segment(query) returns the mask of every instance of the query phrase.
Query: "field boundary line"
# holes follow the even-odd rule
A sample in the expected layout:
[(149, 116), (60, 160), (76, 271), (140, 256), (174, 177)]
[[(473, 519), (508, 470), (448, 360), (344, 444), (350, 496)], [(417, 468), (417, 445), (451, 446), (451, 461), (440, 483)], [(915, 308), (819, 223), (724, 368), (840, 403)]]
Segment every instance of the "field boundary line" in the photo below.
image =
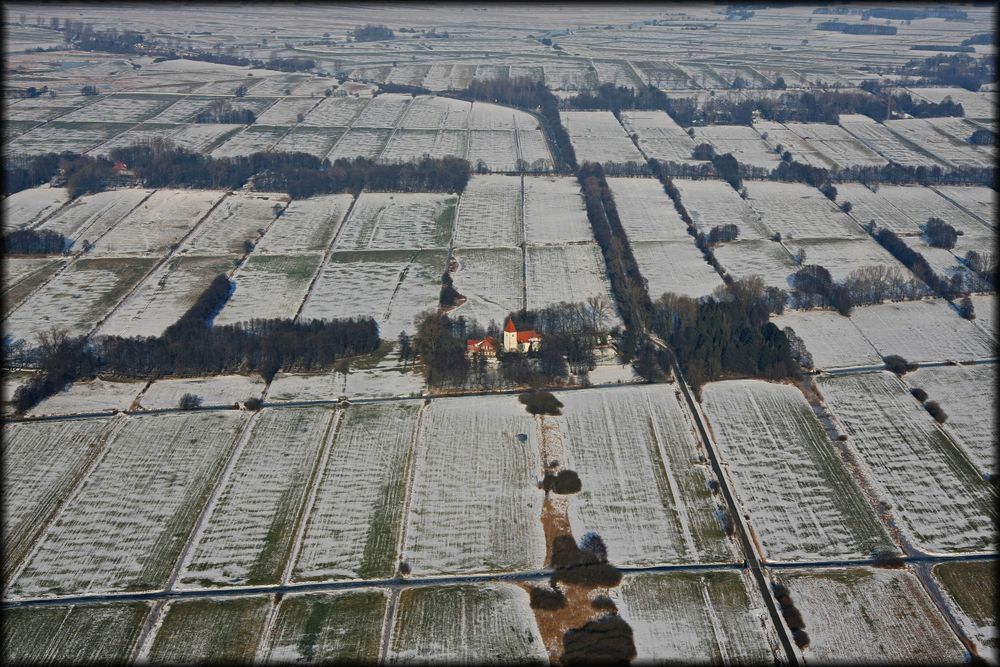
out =
[(975, 213), (960, 203), (939, 190), (938, 188), (942, 187), (942, 183), (935, 186), (926, 186), (940, 196), (964, 212), (977, 221), (983, 224), (986, 229), (987, 230), (995, 234), (997, 233), (997, 229), (992, 226), (985, 220)]
[(527, 231), (525, 209), (525, 176), (522, 172), (520, 176), (520, 222), (521, 240), (520, 247), (522, 254), (522, 308), (527, 309), (528, 298), (527, 277)]
[(260, 636), (253, 661), (255, 663), (264, 663), (265, 654), (270, 646), (274, 627), (280, 605), (284, 598), (279, 592), (269, 596), (270, 608), (262, 630)]
[(212, 491), (199, 513), (197, 520), (189, 533), (184, 546), (173, 568), (165, 587), (166, 591), (173, 591), (185, 568), (189, 564), (195, 548), (202, 536), (207, 519), (211, 514), (219, 497), (239, 459), (243, 449), (252, 436), (256, 421), (261, 413), (258, 411), (253, 413), (243, 426), (239, 436), (231, 450), (224, 466), (213, 486)]
[(17, 565), (12, 571), (9, 579), (4, 586), (2, 597), (7, 598), (10, 594), (11, 590), (40, 548), (50, 527), (63, 512), (69, 503), (79, 495), (82, 485), (107, 454), (110, 444), (124, 426), (128, 417), (110, 419), (98, 439), (99, 444), (97, 451), (93, 453), (89, 461), (84, 464), (60, 502), (43, 520), (40, 526), (33, 533), (30, 538), (31, 546)]
[(148, 662), (148, 655), (159, 629), (162, 619), (163, 609), (171, 600), (157, 600), (153, 604), (134, 647), (133, 648), (129, 664), (143, 663)]
[(326, 248), (324, 251), (322, 259), (313, 275), (304, 296), (292, 318), (293, 321), (298, 321), (303, 309), (317, 282), (324, 268), (328, 265), (337, 243), (344, 229), (356, 203), (360, 196), (360, 192), (356, 195), (352, 195), (352, 199), (337, 225), (337, 228)]
[[(396, 121), (386, 142), (374, 159), (377, 162), (389, 159), (385, 155), (389, 148), (392, 140), (396, 134), (401, 128), (402, 123), (412, 107), (413, 101), (417, 98), (410, 96), (405, 108)], [(381, 128), (372, 128), (376, 130)]]
[(409, 530), (413, 485), (416, 473), (417, 461), (417, 450), (419, 443), (419, 437), (425, 412), (429, 403), (425, 400), (420, 406), (410, 439), (410, 455), (408, 465), (406, 489), (403, 500), (402, 514), (396, 552), (398, 562), (404, 561), (405, 543)]
[(394, 632), (396, 612), (398, 603), (399, 593), (399, 589), (390, 589), (381, 631), (379, 652), (376, 664), (380, 666), (385, 664), (391, 645), (392, 636)]
[(344, 420), (344, 409), (337, 409), (331, 417), (324, 434), (323, 442), (312, 469), (308, 486), (309, 491), (298, 514), (294, 538), (288, 552), (287, 560), (279, 581), (284, 586), (289, 585), (296, 564), (301, 554), (302, 545), (305, 534), (309, 526), (319, 489), (325, 475), (331, 451), (334, 447), (341, 426)]

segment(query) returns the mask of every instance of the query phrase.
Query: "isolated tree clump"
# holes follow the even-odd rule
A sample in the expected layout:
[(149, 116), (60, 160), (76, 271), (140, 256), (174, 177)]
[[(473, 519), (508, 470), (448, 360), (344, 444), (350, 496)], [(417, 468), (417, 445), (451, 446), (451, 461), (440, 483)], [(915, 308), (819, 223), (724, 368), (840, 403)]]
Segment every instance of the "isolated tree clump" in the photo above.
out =
[(573, 494), (579, 492), (582, 488), (582, 484), (577, 473), (571, 470), (562, 470), (558, 474), (546, 473), (543, 479), (542, 486), (546, 492), (550, 491), (562, 495)]
[(889, 355), (882, 358), (887, 369), (893, 372), (898, 376), (902, 376), (908, 372), (916, 370), (918, 366), (915, 364), (909, 362), (899, 355)]
[(939, 248), (950, 249), (954, 247), (960, 233), (955, 228), (939, 218), (935, 217), (930, 217), (927, 222), (924, 229), (928, 242), (931, 246)]
[(530, 391), (520, 395), (518, 400), (525, 405), (528, 412), (532, 414), (537, 414), (557, 416), (561, 414), (561, 409), (563, 405), (552, 393), (544, 391)]
[(566, 599), (564, 593), (556, 586), (552, 587), (532, 587), (529, 594), (530, 598), (530, 605), (532, 609), (537, 609), (552, 610), (564, 607), (566, 603)]
[(200, 408), (202, 404), (202, 398), (196, 394), (186, 393), (179, 399), (178, 407), (183, 410), (192, 410)]
[(939, 423), (943, 423), (947, 421), (948, 417), (937, 401), (927, 401), (924, 406), (928, 413)]
[(564, 636), (563, 664), (567, 665), (590, 664), (627, 665), (636, 655), (632, 628), (619, 615), (609, 613), (589, 622), (580, 628), (568, 630)]
[(926, 401), (928, 397), (927, 392), (921, 388), (915, 387), (910, 390), (911, 395), (913, 395), (918, 401), (922, 403)]

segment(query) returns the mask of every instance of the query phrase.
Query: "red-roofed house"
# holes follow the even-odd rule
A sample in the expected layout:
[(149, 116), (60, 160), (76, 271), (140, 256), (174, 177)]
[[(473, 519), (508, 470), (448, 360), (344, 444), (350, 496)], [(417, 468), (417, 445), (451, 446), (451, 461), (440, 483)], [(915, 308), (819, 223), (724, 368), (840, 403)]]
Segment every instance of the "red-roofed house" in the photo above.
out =
[(542, 337), (539, 333), (533, 330), (517, 331), (512, 319), (508, 318), (504, 328), (503, 341), (503, 348), (504, 352), (517, 352), (526, 353), (532, 351), (538, 351)]
[(466, 352), (467, 356), (472, 357), (481, 354), (487, 358), (495, 358), (498, 350), (497, 340), (491, 336), (487, 336), (483, 339), (468, 339)]

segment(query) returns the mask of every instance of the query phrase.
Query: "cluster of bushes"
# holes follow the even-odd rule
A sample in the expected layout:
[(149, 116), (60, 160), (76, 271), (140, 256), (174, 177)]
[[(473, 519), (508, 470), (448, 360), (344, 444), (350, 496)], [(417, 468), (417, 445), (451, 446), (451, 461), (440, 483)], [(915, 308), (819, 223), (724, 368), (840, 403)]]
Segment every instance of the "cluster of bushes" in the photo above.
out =
[(292, 57), (283, 58), (276, 57), (268, 60), (265, 68), (285, 72), (309, 71), (315, 67), (315, 62), (312, 58)]
[(4, 234), (2, 241), (2, 251), (4, 255), (31, 254), (59, 254), (68, 250), (73, 242), (61, 234), (51, 230), (21, 229)]
[(561, 415), (561, 409), (563, 405), (552, 393), (545, 391), (530, 391), (520, 395), (518, 399), (526, 408), (529, 413), (535, 415), (549, 415), (556, 416)]
[(948, 416), (941, 407), (937, 401), (928, 401), (928, 394), (923, 389), (915, 387), (910, 390), (911, 395), (919, 402), (920, 402), (927, 411), (938, 423), (943, 423), (948, 420)]
[(933, 247), (948, 249), (954, 248), (958, 238), (962, 233), (940, 218), (934, 217), (930, 217), (924, 227), (923, 231), (929, 245)]
[(577, 169), (576, 156), (568, 134), (561, 123), (558, 98), (541, 82), (537, 82), (527, 77), (513, 77), (515, 78), (473, 80), (467, 89), (447, 92), (447, 96), (470, 101), (485, 101), (519, 108), (526, 111), (540, 114), (546, 135), (551, 139), (555, 159), (559, 168)]
[(888, 301), (911, 300), (925, 296), (928, 290), (920, 281), (905, 276), (897, 266), (871, 265), (855, 269), (844, 280), (835, 283), (827, 270), (819, 265), (806, 265), (792, 276), (792, 283), (796, 290), (791, 296), (793, 308), (833, 307), (846, 317), (854, 306), (879, 304)]
[(228, 100), (223, 99), (215, 102), (208, 108), (198, 113), (195, 117), (195, 123), (249, 124), (255, 123), (256, 118), (255, 113), (249, 109), (233, 109)]
[(618, 614), (609, 612), (592, 621), (587, 622), (583, 627), (569, 630), (564, 634), (562, 663), (566, 665), (628, 665), (637, 655), (631, 627)]
[(556, 474), (546, 473), (542, 482), (542, 488), (546, 493), (551, 491), (557, 494), (564, 495), (578, 493), (582, 488), (582, 484), (577, 473), (571, 470), (561, 470)]
[(894, 69), (894, 73), (910, 77), (917, 77), (916, 85), (943, 86), (955, 86), (978, 92), (982, 84), (996, 80), (996, 66), (995, 57), (988, 55), (977, 58), (964, 53), (948, 55), (940, 54), (924, 59), (914, 59)]
[(616, 86), (612, 83), (605, 83), (590, 91), (584, 91), (575, 96), (569, 98), (563, 103), (566, 108), (578, 110), (610, 110), (617, 116), (622, 110), (662, 110), (673, 116), (675, 111), (670, 100), (662, 91), (651, 84), (637, 89), (624, 86)]
[(450, 271), (446, 269), (442, 275), (441, 282), (441, 289), (439, 295), (439, 305), (442, 309), (451, 308), (461, 304), (465, 301), (465, 297), (458, 292), (454, 287)]
[(565, 583), (612, 587), (619, 584), (622, 576), (620, 571), (608, 562), (607, 548), (598, 533), (588, 532), (581, 539), (579, 546), (570, 535), (560, 535), (553, 540), (551, 558), (551, 564), (554, 570), (552, 577), (553, 585), (561, 581)]
[(822, 31), (831, 31), (857, 35), (863, 34), (876, 35), (893, 35), (897, 34), (897, 28), (894, 26), (858, 23), (848, 23), (836, 21), (821, 22), (817, 24), (815, 29)]
[(947, 20), (968, 20), (968, 14), (963, 10), (952, 7), (939, 6), (923, 8), (885, 7), (865, 9), (861, 10), (862, 20), (872, 18), (907, 21), (931, 18), (943, 18)]
[(787, 587), (779, 584), (772, 587), (773, 593), (779, 605), (781, 613), (792, 633), (793, 640), (800, 649), (804, 649), (809, 645), (810, 641), (809, 637), (805, 630), (805, 624), (799, 611), (795, 606), (790, 596), (790, 592)]
[(761, 377), (769, 379), (798, 378), (801, 372), (793, 357), (790, 344), (785, 334), (769, 320), (770, 313), (781, 313), (784, 306), (784, 292), (766, 287), (757, 275), (719, 287), (711, 296), (699, 300), (666, 292), (654, 305), (653, 329), (670, 344), (689, 384), (696, 389), (706, 382), (736, 376)]
[(350, 32), (350, 36), (357, 42), (364, 42), (390, 40), (395, 38), (394, 32), (386, 26), (381, 24), (366, 24), (366, 25), (355, 29)]
[(997, 254), (992, 251), (967, 251), (963, 262), (975, 275), (978, 279), (976, 283), (970, 287), (970, 291), (995, 291), (997, 283), (997, 271), (998, 267)]
[(901, 377), (908, 372), (912, 372), (918, 368), (917, 364), (909, 362), (900, 355), (888, 355), (883, 357), (883, 361), (887, 369), (892, 372)]
[(997, 144), (997, 134), (989, 129), (981, 128), (973, 132), (966, 141), (973, 145), (988, 145), (992, 146)]
[[(43, 400), (63, 390), (77, 379), (93, 378), (97, 368), (97, 360), (86, 337), (69, 337), (63, 330), (55, 330), (50, 333), (40, 333), (39, 344), (33, 354), (38, 372), (15, 390), (13, 398), (14, 407), (17, 413), (22, 414)], [(13, 360), (5, 353), (5, 359), (9, 364)]]

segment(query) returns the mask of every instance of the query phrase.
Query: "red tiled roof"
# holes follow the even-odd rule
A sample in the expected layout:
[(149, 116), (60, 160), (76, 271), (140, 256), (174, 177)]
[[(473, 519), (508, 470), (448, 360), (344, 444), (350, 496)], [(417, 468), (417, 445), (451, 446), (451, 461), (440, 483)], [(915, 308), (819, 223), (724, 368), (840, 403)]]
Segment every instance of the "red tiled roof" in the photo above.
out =
[(529, 330), (527, 331), (519, 331), (516, 335), (516, 339), (518, 343), (527, 342), (531, 340), (536, 338), (541, 339), (540, 334), (533, 330)]
[(506, 332), (516, 332), (516, 328), (511, 318), (508, 318), (504, 330)]
[(483, 339), (467, 339), (467, 350), (491, 349), (496, 350), (497, 346), (496, 340), (492, 336), (488, 336)]

